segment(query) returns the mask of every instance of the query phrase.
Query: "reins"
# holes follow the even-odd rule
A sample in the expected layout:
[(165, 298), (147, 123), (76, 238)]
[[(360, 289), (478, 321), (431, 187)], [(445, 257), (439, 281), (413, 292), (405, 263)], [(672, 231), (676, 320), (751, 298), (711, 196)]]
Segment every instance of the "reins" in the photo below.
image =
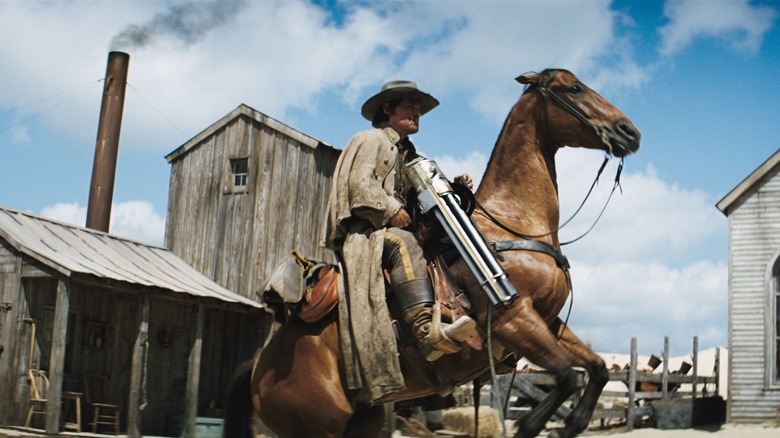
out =
[[(571, 216), (554, 230), (544, 233), (531, 235), (522, 233), (513, 229), (502, 222), (491, 213), (479, 202), (475, 201), (476, 205), (487, 218), (501, 229), (519, 238), (529, 240), (549, 236), (560, 231), (574, 219), (584, 206), (598, 183), (601, 175), (609, 159), (607, 155), (599, 169), (595, 178), (582, 202)], [(616, 173), (613, 186), (607, 199), (599, 214), (590, 227), (581, 235), (571, 240), (559, 244), (563, 246), (573, 243), (581, 239), (591, 232), (599, 221), (611, 200), (616, 189), (620, 188), (622, 194), (622, 187), (620, 184), (620, 177), (622, 173), (623, 165), (622, 157)]]

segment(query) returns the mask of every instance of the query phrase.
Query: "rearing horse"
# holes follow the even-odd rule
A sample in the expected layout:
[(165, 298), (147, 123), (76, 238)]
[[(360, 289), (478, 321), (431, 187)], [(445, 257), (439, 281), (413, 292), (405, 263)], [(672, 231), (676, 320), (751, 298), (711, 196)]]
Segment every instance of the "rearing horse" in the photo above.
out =
[[(520, 294), (512, 307), (492, 307), (462, 259), (451, 267), (454, 278), (470, 299), (475, 318), (484, 332), (491, 332), (493, 344), (555, 374), (557, 384), (544, 400), (519, 420), (516, 438), (537, 436), (560, 405), (574, 393), (578, 386), (574, 367), (581, 367), (589, 374), (584, 392), (562, 427), (551, 432), (550, 437), (572, 437), (585, 430), (609, 375), (604, 362), (565, 325), (558, 316), (569, 295), (570, 287), (558, 240), (559, 215), (555, 155), (563, 145), (603, 150), (619, 158), (638, 150), (640, 133), (624, 114), (566, 70), (551, 69), (518, 77), (519, 82), (528, 86), (507, 117), (475, 196), (478, 205), (472, 219), (500, 252), (499, 261)], [(225, 436), (231, 438), (247, 433), (250, 404), (266, 425), (281, 437), (375, 437), (385, 423), (382, 405), (362, 406), (355, 402), (355, 393), (346, 386), (335, 317), (312, 325), (292, 317), (263, 348), (252, 369), (247, 368), (231, 390)], [(433, 364), (455, 385), (469, 382), (489, 370), (488, 348), (477, 351), (466, 348), (459, 353), (444, 356)], [(401, 401), (437, 394), (427, 378), (401, 355), (401, 364), (407, 388), (379, 402)]]

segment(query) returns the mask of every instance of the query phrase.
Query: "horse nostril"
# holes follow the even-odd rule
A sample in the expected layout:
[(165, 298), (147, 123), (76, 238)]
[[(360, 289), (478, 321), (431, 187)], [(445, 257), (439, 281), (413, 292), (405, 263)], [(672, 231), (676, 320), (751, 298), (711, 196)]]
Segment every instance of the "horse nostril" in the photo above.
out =
[(629, 121), (622, 120), (624, 121), (620, 121), (616, 124), (616, 128), (619, 134), (625, 137), (625, 138), (633, 143), (638, 143), (640, 139), (641, 135), (637, 128)]

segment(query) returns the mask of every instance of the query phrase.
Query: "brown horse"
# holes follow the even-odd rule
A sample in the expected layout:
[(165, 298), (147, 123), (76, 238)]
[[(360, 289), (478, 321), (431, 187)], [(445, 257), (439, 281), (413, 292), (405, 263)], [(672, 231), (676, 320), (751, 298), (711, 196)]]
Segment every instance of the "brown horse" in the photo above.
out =
[[(547, 70), (520, 76), (516, 80), (528, 86), (507, 117), (475, 197), (478, 205), (472, 218), (490, 242), (497, 242), (501, 264), (520, 294), (511, 308), (492, 306), (463, 261), (456, 262), (452, 268), (456, 280), (469, 296), (476, 319), (485, 333), (489, 330), (494, 344), (517, 358), (523, 357), (557, 375), (557, 384), (544, 400), (518, 421), (517, 437), (537, 436), (555, 411), (577, 390), (577, 375), (573, 367), (583, 367), (589, 376), (583, 394), (561, 428), (551, 432), (550, 436), (571, 437), (585, 431), (608, 375), (604, 362), (567, 327), (558, 316), (570, 293), (566, 261), (561, 255), (558, 235), (559, 207), (554, 156), (561, 147), (570, 146), (604, 150), (619, 158), (638, 150), (640, 134), (630, 120), (620, 111), (566, 70)], [(269, 341), (251, 368), (245, 369), (230, 395), (229, 415), (226, 424), (226, 436), (232, 438), (248, 432), (247, 421), (251, 404), (264, 423), (281, 437), (375, 437), (384, 425), (384, 411), (382, 405), (362, 406), (353, 401), (355, 394), (346, 387), (339, 343), (336, 317), (311, 325), (292, 317)], [(488, 349), (473, 350), (467, 348), (459, 353), (444, 356), (434, 364), (454, 385), (468, 382), (489, 371)], [(436, 393), (429, 380), (401, 355), (406, 389), (379, 402), (411, 400)], [(529, 247), (527, 241), (543, 242)]]

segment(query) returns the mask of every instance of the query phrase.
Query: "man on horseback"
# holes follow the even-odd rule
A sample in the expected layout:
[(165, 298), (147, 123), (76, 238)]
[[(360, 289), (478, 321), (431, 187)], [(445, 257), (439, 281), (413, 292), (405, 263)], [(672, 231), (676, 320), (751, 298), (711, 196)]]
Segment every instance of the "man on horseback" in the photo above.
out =
[[(373, 128), (356, 134), (346, 146), (336, 165), (324, 238), (325, 245), (336, 252), (345, 267), (347, 293), (339, 310), (349, 312), (349, 334), (343, 327), (341, 333), (351, 338), (364, 374), (373, 374), (366, 371), (368, 356), (378, 355), (386, 357), (378, 361), (382, 370), (376, 370), (378, 382), (368, 385), (382, 388), (371, 393), (389, 393), (403, 388), (403, 380), (397, 369), (396, 350), (393, 331), (387, 316), (384, 269), (388, 272), (389, 282), (403, 312), (403, 318), (419, 343), (419, 350), (429, 362), (458, 350), (461, 342), (474, 332), (477, 323), (466, 315), (439, 330), (432, 330), (434, 294), (420, 242), (409, 228), (413, 222), (405, 205), (411, 186), (404, 175), (404, 165), (418, 156), (409, 136), (419, 131), (419, 117), (440, 104), (434, 97), (417, 89), (416, 84), (408, 81), (392, 81), (383, 85), (381, 91), (366, 101), (361, 110), (362, 116), (372, 122)], [(471, 187), (471, 178), (463, 174), (464, 181)], [(345, 349), (347, 357), (352, 354)]]

